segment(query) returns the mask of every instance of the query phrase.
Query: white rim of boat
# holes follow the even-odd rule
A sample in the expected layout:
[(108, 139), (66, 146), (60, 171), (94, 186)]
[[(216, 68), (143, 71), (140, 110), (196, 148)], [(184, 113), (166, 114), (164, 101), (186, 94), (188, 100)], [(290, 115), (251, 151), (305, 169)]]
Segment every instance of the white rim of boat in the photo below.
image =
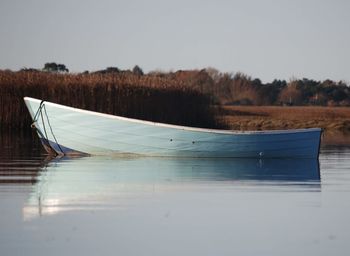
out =
[[(148, 121), (137, 119), (108, 114), (87, 110), (71, 107), (47, 101), (43, 101), (47, 105), (76, 112), (81, 113), (103, 117), (111, 119), (115, 119), (125, 121), (149, 125), (163, 127), (188, 131), (197, 131), (210, 133), (225, 134), (270, 134), (293, 133), (297, 133), (317, 131), (321, 131), (321, 128), (311, 128), (297, 129), (277, 130), (247, 131), (225, 130), (215, 129), (201, 128), (185, 126), (169, 124), (156, 122)], [(40, 104), (42, 101), (38, 99), (29, 97), (24, 97), (24, 101), (29, 101), (36, 102)]]

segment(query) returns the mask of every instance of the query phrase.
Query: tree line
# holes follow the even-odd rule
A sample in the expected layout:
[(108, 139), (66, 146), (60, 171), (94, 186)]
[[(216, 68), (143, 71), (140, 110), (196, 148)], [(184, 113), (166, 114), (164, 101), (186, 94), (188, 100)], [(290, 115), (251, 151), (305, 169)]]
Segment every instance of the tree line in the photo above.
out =
[[(343, 81), (334, 81), (329, 79), (322, 81), (318, 81), (306, 78), (298, 79), (290, 79), (289, 81), (276, 79), (271, 82), (263, 83), (260, 79), (251, 77), (241, 72), (233, 73), (223, 73), (213, 68), (208, 68), (200, 70), (180, 70), (173, 72), (152, 71), (146, 74), (143, 71), (137, 64), (132, 70), (123, 70), (116, 67), (108, 67), (105, 69), (91, 72), (86, 71), (81, 74), (112, 74), (126, 76), (130, 75), (165, 78), (173, 81), (173, 84), (177, 84), (195, 89), (211, 97), (216, 104), (231, 105), (296, 105), (300, 106), (305, 105), (332, 106), (350, 106), (350, 91), (349, 84)], [(68, 73), (69, 71), (65, 65), (53, 63), (45, 63), (43, 70), (33, 69), (23, 69), (20, 71), (41, 71), (57, 73)]]
[(222, 73), (215, 69), (211, 68), (188, 71), (177, 71), (172, 73), (150, 72), (151, 75), (165, 76), (169, 76), (176, 80), (181, 81), (191, 87), (196, 88), (203, 93), (211, 96), (215, 102), (225, 105), (293, 105), (303, 106), (306, 105), (329, 106), (350, 106), (350, 85), (342, 81), (333, 81), (328, 79), (323, 81), (318, 81), (306, 78), (298, 79), (292, 79), (288, 81), (275, 79), (272, 82), (264, 83), (259, 79), (254, 79), (247, 75), (240, 72), (234, 73)]

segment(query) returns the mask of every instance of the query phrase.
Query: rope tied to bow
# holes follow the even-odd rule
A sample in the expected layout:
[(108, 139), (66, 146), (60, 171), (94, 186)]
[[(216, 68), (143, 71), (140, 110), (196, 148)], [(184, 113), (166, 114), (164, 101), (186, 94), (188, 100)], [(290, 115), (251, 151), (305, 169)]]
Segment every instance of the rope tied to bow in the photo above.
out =
[[(46, 129), (46, 127), (44, 119), (43, 110), (51, 133), (53, 138), (54, 138), (55, 142), (62, 154), (64, 154), (64, 152), (61, 147), (57, 140), (55, 135), (54, 135), (52, 127), (49, 120), (44, 102), (44, 100), (42, 100), (37, 111), (34, 116), (33, 121), (31, 125), (32, 128), (36, 130), (41, 138), (45, 141), (44, 144), (50, 148), (53, 152), (57, 153), (53, 146), (51, 146)], [(38, 120), (40, 116), (41, 117), (41, 121), (43, 126), (44, 134), (41, 131), (35, 124)]]

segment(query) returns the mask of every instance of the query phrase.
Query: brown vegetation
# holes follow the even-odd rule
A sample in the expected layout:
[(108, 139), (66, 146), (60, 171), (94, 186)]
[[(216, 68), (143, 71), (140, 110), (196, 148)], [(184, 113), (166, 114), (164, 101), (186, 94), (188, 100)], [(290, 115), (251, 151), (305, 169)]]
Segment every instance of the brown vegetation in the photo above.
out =
[(319, 127), (324, 129), (329, 132), (335, 132), (350, 133), (350, 108), (344, 107), (332, 107), (302, 106), (298, 107), (278, 106), (225, 106), (221, 117), (227, 120), (229, 126), (233, 129), (240, 130), (266, 130), (285, 129), (306, 128)]
[(144, 76), (138, 74), (128, 73), (104, 74), (65, 74), (42, 72), (20, 72), (0, 71), (0, 123), (2, 129), (22, 129), (30, 126), (31, 121), (23, 101), (24, 95), (71, 106), (100, 112), (152, 121), (192, 126), (216, 128), (223, 128), (222, 124), (216, 121), (214, 110), (209, 97), (204, 95), (197, 90), (184, 85), (180, 82), (169, 77), (154, 76), (150, 75)]
[(222, 73), (212, 68), (207, 68), (209, 69), (180, 71), (168, 73), (161, 73), (153, 72), (152, 75), (171, 78), (189, 87), (197, 89), (206, 95), (210, 95), (215, 102), (225, 105), (276, 105), (274, 106), (286, 105), (311, 106), (309, 105), (324, 106), (350, 106), (350, 87), (343, 81), (336, 82), (331, 80), (317, 81), (304, 78), (302, 79), (293, 79), (289, 81), (281, 80), (275, 80), (269, 83), (262, 83), (260, 79), (253, 79), (249, 76), (239, 72), (234, 74), (226, 73)]

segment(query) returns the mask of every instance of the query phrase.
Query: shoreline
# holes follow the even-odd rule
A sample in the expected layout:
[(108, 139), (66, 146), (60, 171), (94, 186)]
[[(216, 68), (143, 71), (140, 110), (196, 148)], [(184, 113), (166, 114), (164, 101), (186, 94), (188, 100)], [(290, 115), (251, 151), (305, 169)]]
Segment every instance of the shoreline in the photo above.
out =
[(350, 146), (350, 108), (342, 107), (294, 106), (296, 107), (286, 106), (223, 106), (223, 112), (220, 118), (225, 121), (230, 128), (236, 130), (276, 130), (308, 128), (316, 128), (316, 127), (324, 129), (324, 132), (322, 136), (322, 147), (327, 146)]
[(268, 130), (287, 129), (310, 128), (322, 128), (326, 132), (350, 134), (350, 108), (344, 107), (326, 107), (304, 106), (291, 107), (279, 106), (223, 106), (223, 114), (219, 117), (226, 121), (230, 129), (239, 130)]

